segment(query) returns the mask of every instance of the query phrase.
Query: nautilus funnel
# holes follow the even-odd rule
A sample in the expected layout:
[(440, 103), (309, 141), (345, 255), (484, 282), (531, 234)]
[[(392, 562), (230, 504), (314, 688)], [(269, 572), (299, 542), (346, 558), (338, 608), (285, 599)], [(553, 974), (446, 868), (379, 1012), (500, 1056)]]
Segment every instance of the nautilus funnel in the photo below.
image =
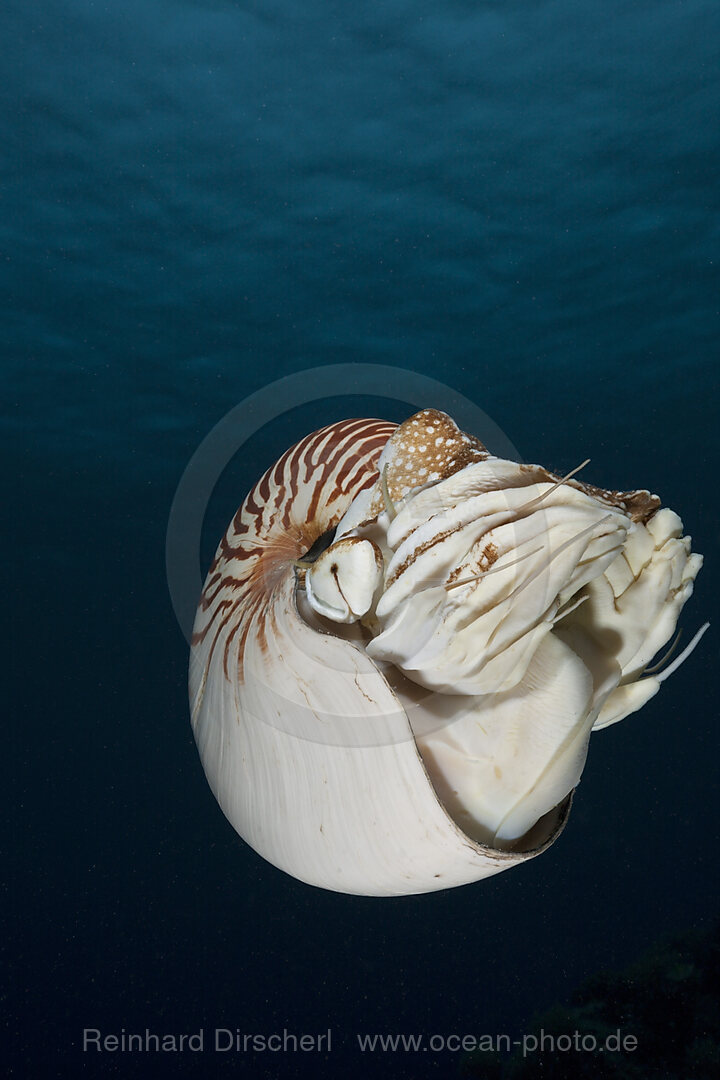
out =
[(609, 491), (547, 469), (498, 458), (443, 413), (427, 408), (398, 426), (375, 418), (341, 421), (306, 436), (263, 475), (234, 516), (208, 573), (194, 626), (189, 679), (193, 730), (210, 787), (235, 830), (263, 857), (302, 881), (349, 894), (396, 895), (431, 891), (477, 881), (545, 851), (563, 829), (593, 731), (620, 720), (647, 702), (699, 641), (704, 626), (677, 659), (660, 671), (647, 666), (670, 640), (703, 558), (692, 552), (679, 517), (646, 490)]

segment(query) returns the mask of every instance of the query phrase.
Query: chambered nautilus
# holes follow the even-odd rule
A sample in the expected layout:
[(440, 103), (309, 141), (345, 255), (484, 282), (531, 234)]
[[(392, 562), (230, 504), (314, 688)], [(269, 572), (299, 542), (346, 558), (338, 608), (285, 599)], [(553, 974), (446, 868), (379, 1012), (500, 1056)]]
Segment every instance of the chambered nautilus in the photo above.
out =
[(616, 722), (645, 704), (694, 647), (705, 627), (664, 671), (647, 665), (672, 635), (703, 558), (692, 552), (678, 516), (647, 491), (610, 492), (539, 467), (494, 457), (477, 438), (463, 433), (445, 413), (426, 408), (399, 425), (375, 419), (345, 420), (315, 431), (286, 452), (260, 479), (234, 516), (209, 571), (195, 621), (190, 667), (191, 722), (207, 778), (224, 813), (240, 835), (267, 860), (305, 882), (347, 893), (396, 896), (467, 884), (523, 862), (546, 850), (563, 829), (584, 764), (591, 732)]

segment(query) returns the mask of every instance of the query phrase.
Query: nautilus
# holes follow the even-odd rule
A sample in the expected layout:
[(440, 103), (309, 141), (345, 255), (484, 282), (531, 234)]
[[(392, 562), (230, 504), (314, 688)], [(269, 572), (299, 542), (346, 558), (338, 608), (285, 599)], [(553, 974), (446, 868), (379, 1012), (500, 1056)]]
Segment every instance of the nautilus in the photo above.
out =
[(549, 848), (564, 827), (585, 762), (591, 733), (619, 721), (648, 702), (699, 641), (705, 626), (674, 661), (648, 666), (670, 639), (701, 565), (677, 515), (646, 490), (609, 491), (541, 467), (499, 458), (442, 412), (427, 408), (398, 425), (378, 419), (348, 419), (316, 430), (284, 453), (248, 494), (231, 522), (207, 575), (194, 626), (189, 677), (192, 725), (205, 773), (222, 810), (242, 838), (271, 863), (304, 882), (341, 892), (382, 896), (421, 893), (474, 882), (531, 859)]

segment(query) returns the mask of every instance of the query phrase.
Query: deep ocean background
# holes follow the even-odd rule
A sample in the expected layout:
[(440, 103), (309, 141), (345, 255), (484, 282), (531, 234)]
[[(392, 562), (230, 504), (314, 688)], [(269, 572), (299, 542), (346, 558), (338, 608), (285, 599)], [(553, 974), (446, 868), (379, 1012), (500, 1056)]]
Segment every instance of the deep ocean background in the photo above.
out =
[[(718, 593), (717, 537), (720, 184), (720, 7), (711, 0), (565, 0), (321, 2), (190, 0), (5, 0), (2, 6), (0, 242), (2, 370), (3, 535), (9, 653), (2, 782), (11, 817), (4, 831), (5, 900), (2, 1058), (8, 1075), (28, 1077), (211, 1075), (452, 1077), (460, 1074), (457, 1054), (361, 1057), (355, 1032), (521, 1033), (533, 1013), (565, 998), (588, 974), (627, 963), (664, 934), (711, 925), (718, 913), (718, 626), (643, 712), (594, 737), (569, 827), (551, 851), (527, 866), (474, 886), (426, 897), (382, 901), (338, 896), (298, 884), (263, 862), (233, 834), (206, 786), (190, 731), (186, 698), (187, 650), (169, 601), (163, 552), (169, 509), (184, 467), (205, 435), (237, 403), (281, 376), (336, 363), (384, 364), (429, 375), (458, 390), (492, 417), (525, 458), (565, 471), (590, 456), (586, 478), (607, 487), (647, 486), (680, 513), (706, 563), (682, 619), (686, 640), (713, 611)], [(331, 1055), (82, 1055), (82, 1029), (193, 1032), (203, 1024), (263, 1033), (334, 1030)], [(203, 566), (245, 491), (291, 441), (317, 425), (364, 411), (399, 419), (414, 410), (401, 401), (321, 396), (317, 402), (286, 411), (245, 444), (213, 495), (206, 523)]]

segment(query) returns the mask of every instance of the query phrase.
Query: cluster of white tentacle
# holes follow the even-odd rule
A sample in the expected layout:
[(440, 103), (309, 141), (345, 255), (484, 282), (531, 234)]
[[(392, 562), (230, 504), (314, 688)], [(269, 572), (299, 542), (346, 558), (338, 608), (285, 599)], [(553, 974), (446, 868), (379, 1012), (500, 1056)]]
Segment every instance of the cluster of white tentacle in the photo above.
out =
[(390, 440), (381, 458), (378, 484), (359, 495), (340, 522), (333, 542), (305, 573), (307, 599), (317, 613), (335, 623), (361, 622), (370, 634), (365, 650), (373, 660), (386, 663), (429, 692), (414, 734), (430, 776), (451, 812), (471, 837), (500, 846), (510, 846), (577, 784), (584, 764), (590, 730), (616, 722), (643, 705), (700, 639), (702, 628), (682, 655), (663, 674), (642, 675), (653, 656), (670, 640), (703, 558), (692, 553), (678, 516), (669, 509), (654, 510), (645, 521), (634, 519), (620, 500), (551, 477), (542, 469), (494, 457), (459, 431), (447, 416), (427, 410)]

